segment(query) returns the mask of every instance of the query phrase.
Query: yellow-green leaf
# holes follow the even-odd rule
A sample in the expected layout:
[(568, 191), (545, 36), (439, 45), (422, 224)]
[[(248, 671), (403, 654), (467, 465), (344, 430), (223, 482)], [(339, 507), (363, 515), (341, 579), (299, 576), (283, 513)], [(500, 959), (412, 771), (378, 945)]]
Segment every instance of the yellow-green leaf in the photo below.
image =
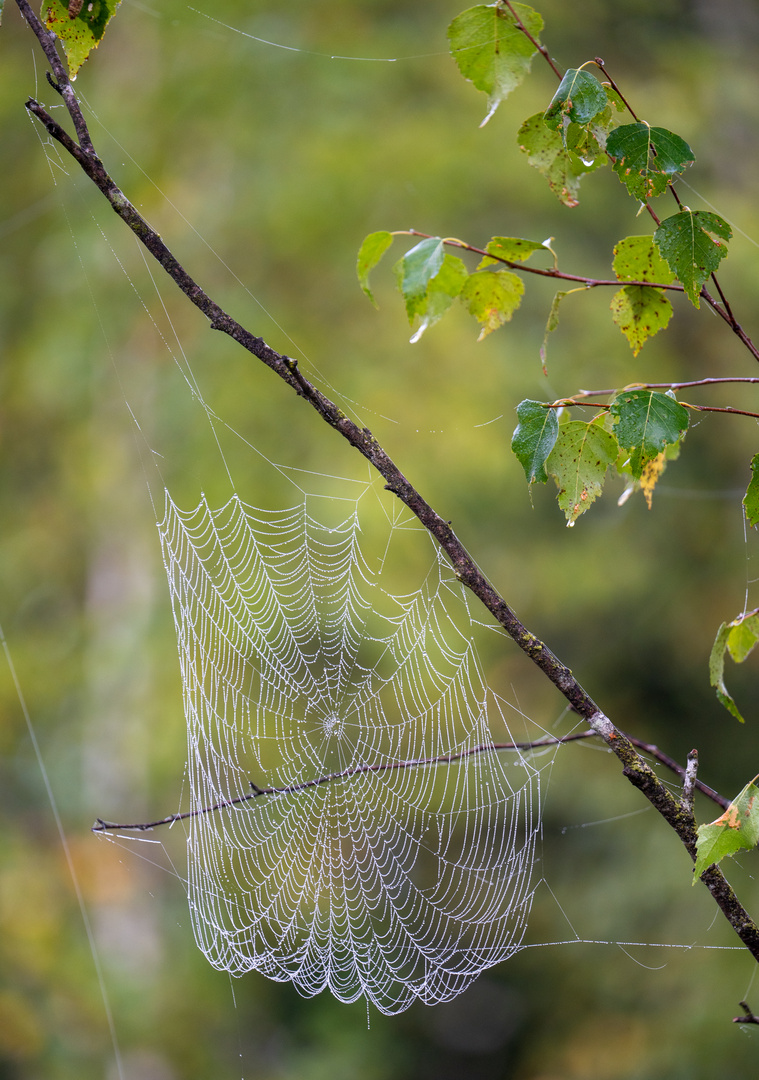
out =
[(614, 321), (626, 337), (636, 357), (646, 340), (666, 327), (672, 315), (672, 306), (662, 290), (638, 285), (627, 285), (614, 295), (610, 305)]
[(722, 815), (713, 822), (699, 826), (697, 832), (697, 857), (694, 869), (694, 883), (709, 866), (719, 863), (724, 857), (742, 849), (753, 850), (759, 842), (759, 790), (752, 781), (745, 787)]
[(508, 271), (477, 271), (470, 275), (461, 292), (461, 300), (482, 326), (478, 341), (482, 341), (487, 335), (511, 319), (514, 312), (519, 306), (524, 292), (524, 284), (518, 276)]
[(368, 235), (363, 241), (357, 257), (357, 273), (361, 287), (365, 294), (376, 307), (376, 302), (369, 286), (369, 275), (372, 269), (377, 265), (387, 249), (392, 245), (393, 235), (387, 231), (379, 231)]
[(669, 284), (674, 280), (674, 276), (667, 263), (662, 257), (651, 235), (637, 235), (627, 237), (618, 242), (614, 249), (613, 269), (619, 281), (642, 281), (665, 284)]
[(724, 663), (725, 655), (727, 651), (736, 663), (742, 663), (751, 652), (759, 640), (759, 612), (753, 611), (740, 615), (730, 623), (724, 623), (720, 626), (711, 651), (709, 662), (710, 684), (715, 688), (718, 701), (741, 723), (744, 719), (735, 702), (727, 690), (724, 680)]
[(746, 517), (750, 525), (756, 525), (759, 521), (759, 453), (752, 458), (751, 465), (752, 477), (743, 500)]
[[(478, 5), (463, 12), (452, 21), (448, 29), (450, 51), (462, 75), (478, 89), (488, 94), (488, 112), (482, 124), (486, 124), (503, 99), (523, 81), (529, 70), (537, 48), (518, 27), (512, 12), (502, 2), (486, 5)], [(510, 5), (522, 24), (537, 42), (543, 26), (542, 16), (526, 4), (514, 3)]]
[(573, 526), (578, 517), (585, 512), (600, 494), (608, 467), (616, 460), (619, 449), (615, 436), (594, 422), (571, 421), (559, 428), (557, 441), (546, 463), (546, 470), (553, 475), (559, 489), (558, 502), (566, 517), (568, 526)]
[(481, 270), (500, 261), (515, 262), (524, 262), (537, 251), (546, 251), (554, 256), (554, 264), (556, 264), (556, 258), (550, 246), (550, 240), (542, 242), (537, 242), (515, 237), (493, 237), (487, 244), (485, 250), (489, 253), (481, 261), (476, 269)]
[[(593, 160), (582, 158), (565, 144), (561, 134), (546, 126), (542, 112), (527, 119), (518, 131), (518, 142), (521, 150), (528, 155), (528, 163), (545, 177), (551, 189), (563, 204), (570, 207), (578, 205), (578, 190), (582, 176), (603, 164), (605, 160), (601, 155)], [(570, 138), (569, 131), (566, 138), (569, 144)]]
[[(48, 0), (43, 11), (43, 16), (46, 26), (61, 40), (67, 59), (70, 78), (75, 79), (78, 71), (91, 52), (101, 41), (107, 25), (119, 6), (121, 0), (88, 0), (75, 15), (70, 14), (69, 6), (62, 3), (58, 0)], [(76, 13), (76, 5), (71, 8)]]

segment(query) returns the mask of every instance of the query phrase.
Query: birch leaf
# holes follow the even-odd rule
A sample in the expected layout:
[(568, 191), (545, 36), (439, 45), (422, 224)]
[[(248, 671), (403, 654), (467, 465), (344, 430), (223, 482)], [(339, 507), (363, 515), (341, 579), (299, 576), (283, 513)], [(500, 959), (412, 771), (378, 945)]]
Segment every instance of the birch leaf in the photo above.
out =
[(627, 339), (636, 357), (646, 341), (668, 325), (672, 314), (672, 306), (662, 290), (638, 285), (627, 285), (614, 295), (610, 305), (613, 319)]
[[(450, 51), (462, 75), (478, 89), (488, 95), (488, 111), (481, 127), (489, 120), (499, 105), (524, 79), (529, 72), (532, 60), (537, 50), (533, 44), (517, 26), (513, 14), (501, 2), (488, 5), (478, 5), (463, 12), (452, 21), (448, 29)], [(543, 26), (542, 16), (527, 4), (515, 3), (512, 6), (518, 18), (537, 42)]]
[(379, 231), (368, 235), (364, 240), (359, 251), (357, 259), (357, 273), (361, 287), (365, 294), (376, 307), (376, 302), (369, 286), (369, 275), (372, 269), (377, 265), (387, 249), (392, 245), (393, 235), (387, 231)]
[[(545, 177), (551, 189), (563, 204), (569, 207), (577, 206), (579, 185), (583, 176), (604, 163), (604, 157), (585, 160), (566, 146), (562, 135), (546, 126), (541, 112), (527, 119), (518, 132), (519, 147), (527, 155), (529, 164)], [(568, 143), (572, 132), (567, 132)]]
[(699, 293), (706, 280), (717, 268), (720, 262), (727, 254), (727, 243), (733, 232), (725, 220), (712, 212), (683, 210), (663, 221), (654, 234), (655, 242), (672, 271), (683, 286), (687, 295), (696, 308), (700, 307)]
[(618, 454), (618, 445), (615, 436), (594, 422), (571, 421), (560, 427), (556, 443), (546, 462), (547, 471), (553, 475), (559, 489), (558, 502), (566, 517), (568, 526), (573, 526), (578, 517), (587, 510), (595, 499), (600, 495), (608, 466), (614, 463)]
[(711, 652), (709, 662), (710, 683), (715, 689), (718, 700), (732, 715), (742, 723), (744, 719), (734, 700), (726, 688), (724, 677), (724, 660), (727, 651), (736, 663), (742, 663), (751, 652), (759, 640), (759, 614), (751, 612), (739, 616), (730, 623), (723, 623), (719, 628)]
[(679, 442), (687, 428), (689, 419), (688, 410), (667, 394), (644, 389), (632, 389), (620, 392), (611, 403), (610, 411), (615, 424), (614, 430), (620, 446), (630, 451), (632, 477), (639, 479), (646, 463), (663, 451), (667, 445)]
[(79, 6), (80, 10), (73, 18), (69, 11), (69, 4), (65, 5), (58, 0), (48, 0), (44, 7), (43, 16), (45, 24), (61, 41), (67, 60), (70, 78), (75, 79), (78, 71), (93, 49), (98, 46), (105, 32), (106, 27), (122, 0), (91, 0)]
[(697, 857), (694, 869), (694, 883), (709, 866), (719, 863), (724, 857), (742, 849), (753, 850), (759, 842), (759, 790), (752, 780), (739, 794), (720, 817), (711, 823), (699, 826), (697, 830)]
[(613, 160), (613, 167), (631, 194), (642, 202), (663, 192), (672, 180), (681, 173), (695, 158), (691, 149), (683, 139), (668, 130), (637, 122), (632, 124), (622, 125), (609, 134), (606, 145), (606, 151)]
[(518, 425), (513, 434), (511, 448), (513, 452), (522, 465), (529, 485), (536, 482), (546, 483), (548, 478), (545, 468), (545, 463), (556, 442), (559, 430), (557, 410), (536, 401), (526, 400), (520, 403), (517, 408)]
[(674, 276), (667, 263), (662, 257), (651, 235), (628, 236), (617, 243), (614, 249), (613, 269), (619, 281), (644, 281), (665, 284), (669, 284), (674, 280)]
[(750, 525), (756, 525), (759, 521), (759, 453), (752, 458), (751, 465), (752, 477), (743, 500), (746, 517)]
[(556, 131), (565, 131), (570, 121), (582, 125), (587, 124), (608, 106), (608, 98), (605, 90), (598, 80), (589, 72), (579, 69), (569, 69), (565, 74), (554, 97), (544, 115), (544, 120), (547, 126)]
[(514, 312), (519, 306), (524, 292), (524, 282), (515, 274), (505, 271), (477, 271), (469, 276), (461, 292), (461, 299), (469, 311), (480, 323), (482, 328), (477, 341), (482, 341), (487, 335), (511, 319)]

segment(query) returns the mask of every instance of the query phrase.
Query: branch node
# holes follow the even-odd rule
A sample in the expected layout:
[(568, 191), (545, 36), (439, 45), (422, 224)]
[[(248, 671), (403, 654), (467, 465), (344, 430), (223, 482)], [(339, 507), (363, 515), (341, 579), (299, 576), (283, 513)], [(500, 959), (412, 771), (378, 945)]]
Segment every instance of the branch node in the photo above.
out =
[(694, 796), (696, 784), (696, 777), (698, 765), (698, 751), (694, 749), (688, 754), (684, 776), (681, 803), (683, 810), (692, 818), (694, 805)]
[(759, 1024), (759, 1018), (752, 1011), (746, 1001), (740, 1001), (740, 1006), (744, 1011), (744, 1017), (734, 1017), (732, 1021), (733, 1023), (742, 1024)]

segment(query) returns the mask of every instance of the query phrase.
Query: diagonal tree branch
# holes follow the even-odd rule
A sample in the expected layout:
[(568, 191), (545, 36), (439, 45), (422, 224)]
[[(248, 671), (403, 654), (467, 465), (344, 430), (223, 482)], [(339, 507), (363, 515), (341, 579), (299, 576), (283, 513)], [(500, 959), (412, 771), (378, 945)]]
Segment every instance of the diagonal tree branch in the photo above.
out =
[[(634, 747), (633, 742), (608, 719), (570, 671), (538, 637), (531, 633), (490, 583), (444, 519), (418, 493), (367, 428), (360, 428), (298, 370), (297, 361), (272, 349), (263, 339), (252, 334), (215, 303), (184, 269), (160, 237), (115, 184), (94, 148), (82, 110), (55, 48), (54, 40), (34, 13), (27, 0), (15, 1), (39, 41), (55, 75), (55, 89), (62, 95), (79, 140), (77, 144), (40, 103), (30, 98), (25, 105), (50, 134), (79, 164), (111, 205), (193, 304), (208, 318), (212, 328), (227, 334), (274, 371), (374, 466), (386, 483), (386, 487), (408, 507), (444, 550), (459, 580), (473, 592), (511, 638), (555, 686), (622, 763), (624, 776), (640, 790), (678, 835), (694, 862), (697, 853), (694, 815), (668, 789)], [(700, 876), (739, 938), (759, 963), (759, 928), (744, 909), (721, 871), (714, 865)]]

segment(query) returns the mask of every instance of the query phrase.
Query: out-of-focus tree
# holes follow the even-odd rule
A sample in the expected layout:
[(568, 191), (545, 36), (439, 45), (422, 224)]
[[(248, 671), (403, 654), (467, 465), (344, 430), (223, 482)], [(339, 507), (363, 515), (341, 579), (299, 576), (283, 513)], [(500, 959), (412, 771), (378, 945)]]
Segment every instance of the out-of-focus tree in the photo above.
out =
[[(373, 432), (455, 527), (484, 568), (623, 728), (683, 758), (699, 745), (703, 779), (731, 794), (744, 784), (754, 746), (751, 667), (737, 669), (730, 687), (748, 722), (739, 730), (714, 699), (704, 669), (716, 628), (742, 608), (754, 554), (740, 505), (755, 447), (751, 420), (712, 418), (693, 426), (685, 451), (657, 485), (650, 515), (640, 495), (618, 509), (607, 495), (570, 534), (542, 487), (527, 499), (520, 465), (508, 452), (517, 401), (558, 399), (578, 388), (754, 374), (753, 361), (716, 321), (677, 298), (672, 326), (646, 344), (647, 375), (641, 377), (598, 289), (565, 301), (549, 344), (547, 385), (537, 360), (555, 281), (532, 287), (510, 327), (475, 346), (463, 311), (407, 349), (398, 345), (404, 318), (378, 274), (372, 283), (383, 312), (366, 311), (347, 271), (362, 236), (398, 220), (439, 236), (556, 236), (561, 255), (588, 279), (611, 277), (611, 246), (629, 230), (629, 200), (611, 168), (593, 178), (593, 195), (566, 216), (532, 175), (509, 132), (550, 102), (557, 83), (547, 68), (480, 131), (481, 108), (448, 60), (442, 32), (459, 5), (409, 13), (407, 5), (325, 2), (297, 12), (275, 5), (226, 4), (221, 18), (256, 38), (232, 33), (179, 5), (125, 5), (79, 81), (103, 157), (115, 163), (119, 184), (215, 296), (284, 353), (296, 343), (341, 393), (366, 407)], [(752, 974), (748, 954), (709, 953), (710, 978), (701, 978), (704, 954), (635, 953), (644, 968), (603, 946), (530, 949), (450, 1005), (364, 1026), (362, 1009), (296, 999), (290, 990), (252, 978), (236, 987), (236, 1013), (225, 981), (206, 969), (189, 942), (181, 886), (134, 855), (95, 843), (81, 823), (117, 809), (127, 815), (175, 801), (183, 741), (179, 687), (153, 523), (126, 397), (175, 490), (223, 489), (221, 469), (209, 470), (209, 439), (160, 339), (117, 265), (114, 248), (141, 296), (152, 287), (146, 267), (70, 164), (22, 119), (24, 94), (61, 104), (41, 77), (14, 9), (6, 4), (4, 24), (3, 290), (3, 624), (45, 753), (99, 942), (128, 1076), (221, 1076), (236, 1052), (264, 1075), (489, 1076), (706, 1076), (751, 1060), (750, 1038), (725, 1022)], [(710, 6), (587, 5), (541, 5), (561, 67), (598, 54), (641, 116), (688, 139), (699, 159), (685, 179), (750, 237), (758, 233), (749, 187), (755, 165), (753, 71), (757, 29), (752, 5), (735, 3), (717, 17)], [(2, 947), (7, 975), (0, 1000), (0, 1053), (11, 1076), (99, 1076), (109, 1052), (96, 983), (14, 689), (7, 678), (2, 690), (3, 804)], [(532, 933), (535, 941), (571, 938), (561, 911), (584, 939), (703, 942), (709, 900), (681, 887), (689, 867), (651, 816), (612, 824), (641, 805), (606, 756), (567, 749), (556, 761), (546, 820), (545, 877), (557, 897), (539, 896)], [(271, 458), (334, 472), (348, 467), (330, 432), (305, 426), (301, 407), (229, 346), (209, 336), (162, 285), (170, 319), (215, 410)], [(490, 646), (486, 659), (505, 688), (515, 683), (522, 708), (550, 728), (560, 711), (556, 696), (518, 662)], [(724, 275), (733, 310), (750, 313), (756, 250), (735, 235)], [(273, 481), (250, 476), (250, 456), (231, 446), (235, 475), (247, 470), (252, 501), (272, 499)], [(420, 57), (386, 65), (328, 58), (356, 54)], [(284, 331), (233, 281), (230, 265)], [(730, 937), (714, 929), (707, 943), (729, 945)], [(215, 261), (193, 227), (224, 256)]]

